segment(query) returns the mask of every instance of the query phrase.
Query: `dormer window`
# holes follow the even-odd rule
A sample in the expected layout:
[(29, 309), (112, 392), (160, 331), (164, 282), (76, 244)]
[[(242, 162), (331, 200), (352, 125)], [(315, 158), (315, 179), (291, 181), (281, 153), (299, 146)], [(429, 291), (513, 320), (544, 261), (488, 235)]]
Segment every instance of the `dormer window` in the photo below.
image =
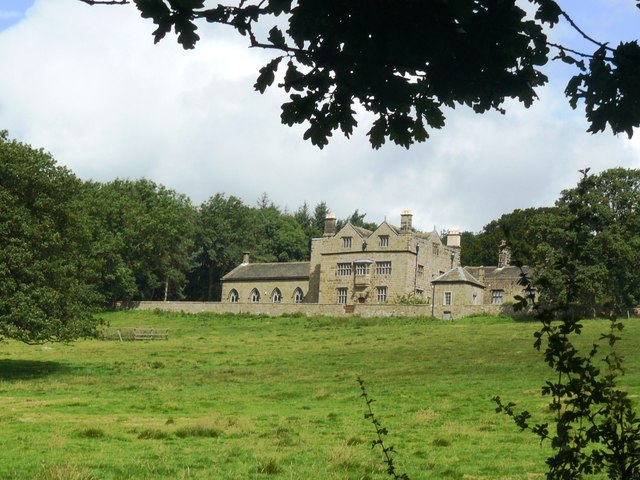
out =
[(381, 247), (387, 247), (389, 244), (389, 236), (387, 235), (380, 235), (378, 238), (378, 246)]
[(352, 246), (352, 237), (342, 237), (342, 244), (343, 248), (351, 248)]

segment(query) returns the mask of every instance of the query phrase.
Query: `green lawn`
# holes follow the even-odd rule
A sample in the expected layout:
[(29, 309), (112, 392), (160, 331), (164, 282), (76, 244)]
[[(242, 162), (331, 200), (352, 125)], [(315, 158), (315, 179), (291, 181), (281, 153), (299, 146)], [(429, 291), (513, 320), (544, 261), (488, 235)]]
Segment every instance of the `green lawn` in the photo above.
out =
[[(491, 399), (496, 393), (544, 417), (547, 411), (538, 389), (549, 373), (531, 343), (536, 324), (495, 318), (473, 318), (452, 322), (419, 319), (297, 318), (268, 318), (128, 312), (102, 315), (113, 326), (146, 326), (170, 329), (169, 341), (127, 342), (91, 340), (65, 345), (28, 346), (15, 342), (0, 343), (0, 478), (31, 479), (269, 479), (381, 479), (386, 478), (379, 449), (371, 450), (374, 431), (363, 415), (365, 410), (356, 379), (360, 374), (365, 380), (377, 415), (389, 430), (388, 443), (396, 446), (398, 468), (414, 479), (542, 479), (547, 451), (530, 433), (520, 433), (508, 418), (495, 414)], [(640, 389), (640, 320), (627, 320), (620, 349), (626, 356), (628, 374), (622, 379), (637, 399)], [(606, 330), (606, 321), (585, 321), (585, 346)]]

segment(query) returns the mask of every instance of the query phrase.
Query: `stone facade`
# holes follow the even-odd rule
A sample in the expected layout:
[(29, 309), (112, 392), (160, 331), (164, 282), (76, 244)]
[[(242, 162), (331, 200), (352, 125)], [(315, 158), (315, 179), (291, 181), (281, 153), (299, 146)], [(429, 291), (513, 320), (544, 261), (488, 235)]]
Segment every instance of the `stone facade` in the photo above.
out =
[(483, 305), (484, 301), (484, 285), (469, 273), (465, 268), (458, 266), (445, 273), (432, 281), (433, 295), (434, 300), (433, 303), (432, 316), (447, 319), (451, 319), (466, 315), (477, 307)]
[[(452, 231), (445, 244), (435, 230), (429, 233), (417, 232), (412, 228), (412, 215), (405, 211), (400, 218), (400, 227), (393, 226), (385, 220), (373, 231), (347, 224), (340, 231), (336, 231), (336, 219), (331, 214), (326, 218), (324, 236), (312, 240), (310, 261), (267, 264), (250, 264), (247, 254), (241, 265), (223, 277), (222, 303), (244, 305), (288, 305), (292, 304), (340, 306), (351, 313), (356, 306), (393, 305), (414, 297), (430, 306), (418, 310), (439, 318), (456, 318), (478, 312), (496, 313), (512, 303), (515, 295), (523, 293), (517, 282), (520, 277), (520, 269), (509, 265), (510, 252), (505, 243), (499, 245), (499, 267), (461, 267), (460, 262), (460, 234)], [(383, 307), (383, 311), (392, 311), (390, 307)]]
[(222, 290), (222, 303), (272, 303), (295, 304), (304, 302), (308, 293), (309, 283), (309, 262), (267, 263), (261, 263), (253, 264), (249, 263), (249, 257), (246, 253), (243, 263), (223, 277)]
[[(391, 303), (402, 297), (413, 296), (422, 297), (426, 303), (431, 301), (431, 281), (460, 263), (460, 247), (445, 245), (435, 230), (429, 233), (415, 232), (412, 228), (412, 215), (405, 211), (401, 217), (401, 228), (396, 227), (385, 221), (374, 231), (347, 224), (337, 233), (335, 229), (335, 217), (329, 216), (326, 221), (324, 237), (312, 240), (310, 262), (271, 264), (250, 264), (247, 257), (241, 265), (223, 277), (222, 301), (232, 303), (284, 303), (355, 304), (382, 304)], [(295, 291), (303, 291), (303, 298), (296, 297)], [(456, 244), (456, 238), (452, 238), (451, 243)], [(456, 233), (451, 236), (459, 238)]]
[(460, 248), (446, 246), (435, 231), (426, 234), (413, 231), (411, 227), (411, 214), (403, 213), (401, 221), (403, 227), (397, 228), (384, 221), (374, 232), (348, 224), (335, 234), (327, 233), (324, 237), (313, 240), (310, 267), (310, 291), (318, 294), (312, 300), (318, 303), (367, 304), (389, 303), (408, 295), (422, 297), (429, 302), (431, 293), (430, 283), (432, 279), (458, 265), (460, 260)]

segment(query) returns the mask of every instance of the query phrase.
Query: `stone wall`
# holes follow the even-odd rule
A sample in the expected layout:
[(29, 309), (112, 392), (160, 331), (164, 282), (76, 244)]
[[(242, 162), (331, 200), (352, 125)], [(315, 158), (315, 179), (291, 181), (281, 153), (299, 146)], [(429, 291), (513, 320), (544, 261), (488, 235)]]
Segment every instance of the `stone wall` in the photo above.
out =
[(300, 304), (244, 303), (198, 302), (174, 301), (165, 302), (158, 301), (143, 301), (131, 306), (136, 310), (158, 310), (174, 312), (195, 313), (199, 313), (208, 312), (222, 314), (238, 314), (261, 315), (277, 316), (299, 314), (310, 316), (318, 316), (322, 315), (337, 316), (344, 314), (344, 305)]
[[(241, 314), (274, 316), (291, 315), (349, 317), (354, 315), (364, 317), (432, 317), (432, 305), (374, 304), (358, 304), (347, 307), (352, 312), (346, 313), (344, 305), (324, 304), (276, 304), (266, 303), (260, 304), (243, 303), (197, 302), (161, 302), (143, 301), (131, 306), (136, 310), (158, 310), (174, 312), (195, 313), (210, 312), (220, 314)], [(510, 314), (498, 305), (475, 305), (467, 309), (463, 306), (458, 308), (466, 313), (462, 314), (457, 310), (454, 319), (468, 315), (482, 313), (489, 315)], [(438, 319), (443, 317), (435, 315)]]

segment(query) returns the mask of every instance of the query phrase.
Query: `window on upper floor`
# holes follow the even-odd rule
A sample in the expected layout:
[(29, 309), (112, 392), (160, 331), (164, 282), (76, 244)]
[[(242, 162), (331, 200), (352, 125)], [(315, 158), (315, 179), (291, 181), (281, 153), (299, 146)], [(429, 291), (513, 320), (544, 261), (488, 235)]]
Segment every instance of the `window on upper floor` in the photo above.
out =
[(378, 246), (381, 247), (387, 247), (389, 244), (389, 236), (387, 235), (380, 235), (378, 238)]
[(351, 248), (352, 246), (352, 237), (342, 237), (342, 244), (343, 248)]
[(387, 300), (387, 287), (385, 286), (380, 286), (382, 287), (377, 287), (377, 299), (378, 303), (385, 303)]
[(350, 276), (352, 273), (352, 267), (351, 263), (339, 263), (337, 264), (336, 275), (339, 276)]
[(368, 275), (370, 271), (370, 264), (368, 263), (356, 263), (355, 268), (355, 274), (356, 276), (361, 275)]
[(424, 266), (422, 265), (418, 265), (417, 268), (417, 274), (418, 278), (422, 278), (424, 275)]
[(376, 265), (376, 271), (375, 269), (376, 274), (381, 275), (390, 275), (392, 272), (392, 268), (391, 261), (385, 261), (383, 262), (377, 262)]
[(491, 304), (498, 305), (502, 304), (503, 303), (504, 291), (502, 290), (491, 290)]
[(339, 288), (337, 289), (338, 299), (338, 303), (341, 304), (346, 304), (347, 302), (348, 289), (346, 288)]
[(435, 256), (439, 256), (439, 245), (435, 243), (433, 243), (432, 246), (432, 254)]

